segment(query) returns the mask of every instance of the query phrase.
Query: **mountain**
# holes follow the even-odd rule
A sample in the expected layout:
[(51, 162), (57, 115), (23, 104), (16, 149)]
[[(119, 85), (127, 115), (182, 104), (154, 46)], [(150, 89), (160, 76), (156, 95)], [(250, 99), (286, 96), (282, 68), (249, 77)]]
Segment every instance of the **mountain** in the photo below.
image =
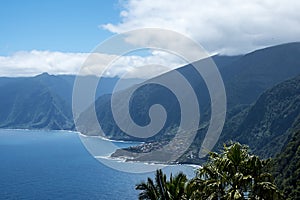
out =
[[(234, 107), (228, 111), (225, 124), (218, 142), (214, 148), (214, 152), (222, 147), (224, 143), (228, 143), (231, 141), (237, 141), (243, 144), (247, 144), (253, 152), (263, 158), (267, 158), (274, 157), (279, 154), (288, 141), (295, 130), (295, 126), (299, 124), (300, 116), (300, 75), (276, 85), (272, 88), (267, 90), (251, 105), (240, 105)], [(204, 138), (200, 135), (205, 133), (206, 129), (202, 130), (200, 130), (194, 142), (186, 153), (180, 158), (180, 162), (202, 162), (202, 160), (198, 160), (190, 156), (191, 154), (196, 155), (199, 150), (199, 146)]]
[[(241, 143), (249, 145), (254, 152), (264, 158), (273, 157), (278, 154), (286, 143), (288, 139), (292, 134), (293, 128), (300, 118), (300, 75), (294, 78), (283, 82), (264, 92), (252, 106), (243, 111), (243, 116), (238, 116), (241, 120), (237, 128), (227, 129), (224, 130), (223, 135), (230, 139), (238, 141)], [(230, 122), (236, 121), (235, 119)]]
[[(72, 75), (49, 75), (47, 72), (33, 77), (0, 77), (0, 96), (1, 100), (0, 105), (0, 128), (11, 128), (34, 129), (61, 129), (74, 130), (74, 125), (72, 111), (72, 100), (73, 86), (76, 76)], [(112, 78), (101, 78), (97, 89), (95, 99), (105, 94), (112, 93), (115, 84), (120, 78), (114, 77)], [(98, 80), (98, 78), (94, 76), (86, 76), (82, 78), (86, 80)], [(129, 84), (139, 80), (136, 79), (131, 79), (126, 82)], [(124, 88), (129, 87), (125, 83)]]
[(228, 100), (229, 107), (242, 104), (250, 104), (254, 102), (262, 92), (285, 80), (292, 78), (299, 74), (300, 74), (300, 60), (297, 58), (300, 54), (300, 45), (299, 41), (294, 43), (289, 43), (258, 50), (245, 55), (228, 66), (221, 71), (225, 84)]
[[(279, 154), (286, 145), (296, 130), (300, 130), (300, 75), (292, 79), (283, 82), (264, 92), (253, 105), (247, 106), (234, 107), (228, 114), (226, 123), (220, 138), (214, 150), (220, 149), (224, 143), (228, 143), (231, 141), (237, 141), (243, 144), (247, 144), (253, 152), (263, 158), (274, 157)], [(206, 128), (201, 128), (190, 148), (177, 160), (182, 163), (198, 163), (203, 161), (195, 156), (199, 152), (201, 143), (203, 139), (202, 134), (206, 133)], [(137, 148), (126, 149), (134, 152), (140, 152), (148, 145), (142, 145)], [(115, 157), (128, 155), (128, 152), (119, 150), (113, 155)], [(133, 157), (132, 153), (129, 157)]]
[[(225, 86), (228, 105), (228, 114), (233, 113), (242, 108), (255, 102), (259, 96), (266, 90), (281, 82), (300, 74), (300, 61), (298, 58), (300, 51), (300, 43), (291, 43), (258, 50), (243, 56), (231, 57), (221, 57), (217, 56), (213, 57), (219, 67)], [(177, 125), (180, 117), (180, 110), (178, 107), (178, 101), (168, 89), (155, 84), (149, 84), (140, 88), (133, 94), (129, 109), (133, 119), (139, 124), (144, 125), (149, 123), (148, 111), (151, 106), (155, 104), (162, 104), (166, 108), (169, 118), (164, 128), (159, 134), (165, 133)], [(202, 124), (207, 122), (210, 117), (210, 100), (207, 88), (203, 79), (191, 65), (188, 65), (175, 70), (185, 77), (191, 85), (197, 96), (201, 112)], [(100, 123), (104, 127), (104, 131), (108, 137), (113, 138), (120, 137), (120, 135), (126, 136), (115, 124), (110, 107), (110, 97), (99, 98), (96, 104), (97, 117)], [(171, 77), (174, 71), (166, 73), (147, 82), (154, 82), (158, 79)], [(89, 134), (93, 131), (86, 131), (85, 134)], [(122, 98), (118, 104), (122, 105)], [(87, 127), (93, 127), (90, 123)], [(197, 62), (206, 62), (202, 60)]]
[[(300, 74), (300, 63), (298, 56), (300, 53), (300, 43), (291, 43), (267, 48), (255, 51), (246, 55), (228, 59), (224, 58), (214, 57), (213, 59), (219, 59), (217, 63), (223, 78), (226, 90), (228, 107), (225, 125), (218, 144), (216, 147), (229, 140), (237, 140), (247, 144), (257, 153), (263, 157), (268, 157), (276, 155), (287, 140), (289, 134), (287, 130), (292, 124), (298, 111), (297, 100), (291, 101), (298, 96), (297, 78), (281, 85), (280, 83), (296, 76)], [(126, 134), (116, 125), (110, 108), (111, 100), (109, 95), (99, 98), (96, 103), (97, 117), (107, 137), (113, 139), (117, 139), (140, 140), (153, 143), (164, 143), (173, 138), (178, 126), (180, 118), (180, 110), (177, 98), (167, 88), (154, 84), (146, 84), (139, 88), (132, 96), (130, 102), (129, 109), (132, 119), (138, 124), (142, 126), (148, 124), (150, 120), (148, 113), (150, 107), (155, 104), (162, 104), (166, 110), (168, 117), (165, 125), (161, 131), (155, 136), (146, 139), (134, 138)], [(188, 80), (197, 96), (201, 113), (200, 128), (196, 137), (190, 148), (179, 160), (182, 162), (200, 162), (194, 159), (203, 140), (207, 129), (210, 117), (210, 100), (207, 88), (202, 78), (190, 64), (176, 70)], [(83, 131), (86, 134), (97, 134), (92, 123), (87, 115), (82, 115), (88, 128)], [(174, 70), (153, 79), (147, 82), (153, 82), (158, 79), (171, 77)], [(124, 109), (128, 109), (124, 103), (122, 98), (119, 99), (118, 108), (120, 112)], [(276, 144), (278, 148), (271, 148)], [(278, 84), (279, 85), (272, 89), (269, 89)], [(202, 60), (197, 62), (206, 62)]]
[[(120, 79), (119, 77), (101, 77), (101, 78), (94, 76), (80, 76), (80, 80), (85, 82), (87, 83), (91, 83), (99, 80), (95, 96), (95, 100), (96, 99), (103, 95), (107, 94), (111, 94), (114, 90), (114, 88), (116, 84)], [(64, 98), (65, 98), (68, 103), (72, 104), (72, 100), (73, 86), (75, 81), (77, 77), (74, 75), (58, 75), (54, 77), (58, 77), (62, 80), (66, 82), (65, 83), (59, 84), (53, 87), (58, 87), (59, 85), (66, 88), (56, 88), (56, 92)], [(129, 78), (131, 79), (127, 79), (123, 80), (122, 84), (116, 91), (122, 90), (127, 88), (135, 84), (143, 81), (142, 79), (134, 78)]]
[(51, 75), (45, 74), (32, 78), (23, 78), (7, 79), (6, 83), (0, 86), (0, 95), (1, 101), (0, 108), (1, 112), (0, 117), (0, 128), (17, 128), (28, 129), (26, 128), (38, 129), (42, 128), (47, 129), (53, 129), (57, 130), (64, 129), (73, 129), (74, 125), (73, 125), (71, 109), (67, 103), (56, 93), (51, 90), (55, 89), (44, 84), (46, 80)]
[[(298, 108), (296, 79), (280, 84), (279, 83), (292, 78), (300, 74), (300, 61), (298, 57), (300, 49), (300, 43), (290, 43), (262, 49), (242, 56), (214, 56), (213, 58), (222, 75), (226, 90), (228, 108), (225, 125), (218, 145), (231, 139), (247, 143), (258, 153), (265, 157), (274, 156), (287, 140), (289, 128), (295, 119)], [(211, 116), (209, 92), (203, 79), (192, 65), (187, 65), (154, 78), (143, 84), (134, 92), (130, 99), (129, 112), (132, 118), (139, 126), (146, 126), (150, 121), (148, 113), (152, 105), (159, 104), (164, 107), (168, 116), (165, 124), (158, 134), (149, 138), (135, 138), (124, 133), (115, 123), (111, 109), (111, 93), (118, 78), (101, 78), (95, 97), (97, 99), (95, 105), (98, 120), (107, 137), (113, 139), (138, 140), (149, 142), (160, 142), (165, 143), (174, 138), (180, 122), (180, 109), (179, 102), (175, 95), (166, 87), (151, 83), (157, 80), (167, 79), (178, 73), (188, 81), (196, 95), (201, 113), (198, 133), (191, 147), (181, 159), (182, 162), (193, 162), (193, 155), (197, 153), (202, 142)], [(72, 95), (73, 85), (76, 77), (71, 75), (62, 75), (56, 76), (45, 73), (35, 77), (21, 78), (0, 78), (0, 93), (1, 99), (0, 128), (36, 128), (59, 129), (73, 129), (72, 102)], [(90, 107), (78, 117), (84, 126), (78, 128), (86, 135), (97, 135), (95, 124), (89, 116), (89, 109), (95, 109)], [(129, 91), (128, 87), (134, 83), (140, 82), (142, 80), (129, 80), (117, 94), (124, 94)], [(126, 103), (123, 98), (118, 98), (117, 108), (121, 114), (122, 109), (128, 109)], [(183, 96), (190, 97), (190, 91), (180, 91)], [(179, 80), (170, 79), (176, 86), (181, 84)], [(97, 77), (87, 76), (86, 80), (93, 80)], [(278, 142), (278, 148), (271, 147)], [(205, 58), (196, 63), (206, 62)]]

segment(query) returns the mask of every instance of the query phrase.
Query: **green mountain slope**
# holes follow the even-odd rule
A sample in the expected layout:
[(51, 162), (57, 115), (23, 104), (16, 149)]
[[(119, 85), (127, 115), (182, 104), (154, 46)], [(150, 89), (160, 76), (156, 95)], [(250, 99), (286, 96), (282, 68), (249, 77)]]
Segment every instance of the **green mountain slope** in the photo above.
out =
[[(72, 112), (72, 98), (73, 86), (76, 76), (72, 75), (49, 75), (47, 72), (33, 77), (13, 77), (15, 78), (0, 77), (0, 128), (13, 128), (36, 129), (74, 129), (74, 127)], [(115, 85), (119, 78), (115, 77), (111, 78), (101, 78), (95, 97), (96, 98), (107, 93), (111, 93)], [(99, 79), (94, 76), (86, 76), (81, 78), (87, 81), (95, 80)], [(140, 80), (134, 79), (129, 79), (123, 87), (129, 87), (126, 85)]]
[(281, 190), (283, 190), (284, 194), (288, 199), (292, 200), (296, 199), (300, 199), (300, 118), (298, 118), (292, 129), (293, 133), (291, 137), (289, 138), (289, 142), (285, 145), (282, 151), (275, 160), (274, 171), (275, 175), (275, 179)]
[[(287, 141), (291, 134), (290, 129), (300, 113), (300, 100), (299, 96), (300, 88), (300, 77), (292, 78), (300, 74), (300, 65), (298, 57), (300, 47), (300, 43), (293, 43), (264, 49), (252, 53), (239, 58), (232, 63), (221, 68), (221, 72), (225, 75), (224, 80), (227, 90), (229, 104), (225, 126), (221, 135), (219, 142), (215, 148), (218, 148), (225, 142), (232, 140), (248, 144), (253, 151), (263, 157), (274, 157), (281, 149)], [(180, 110), (176, 110), (176, 100), (172, 99), (163, 89), (156, 86), (143, 86), (132, 98), (130, 107), (133, 119), (140, 124), (147, 124), (147, 113), (150, 106), (159, 102), (163, 105), (167, 102), (166, 110), (169, 110), (168, 115), (171, 119), (162, 131), (160, 136), (148, 141), (152, 142), (157, 141), (162, 143), (166, 140), (170, 139), (176, 125)], [(108, 96), (96, 105), (99, 122), (104, 125), (104, 130), (108, 137), (113, 138), (124, 134), (114, 123), (110, 109), (110, 98)], [(205, 119), (209, 118), (210, 114), (209, 110), (205, 110), (209, 104), (209, 102), (202, 101), (202, 107), (204, 111), (197, 136), (194, 142), (186, 153), (178, 160), (181, 162), (201, 162), (195, 158), (202, 142), (207, 126)], [(178, 69), (189, 81), (198, 95), (198, 99), (204, 100), (208, 97), (207, 93), (202, 91), (206, 89), (200, 79), (200, 83), (193, 70), (189, 65), (188, 66)], [(240, 74), (245, 79), (237, 79), (236, 74)], [(236, 88), (241, 92), (237, 95)], [(278, 61), (279, 55), (283, 55), (279, 58), (283, 61)], [(236, 63), (241, 64), (238, 68)], [(257, 53), (257, 59), (254, 58)], [(133, 151), (139, 151), (139, 148)], [(249, 72), (250, 76), (246, 77)], [(240, 80), (240, 83), (235, 81)]]
[(71, 109), (64, 99), (55, 93), (54, 93), (52, 89), (43, 83), (40, 76), (32, 78), (20, 78), (6, 84), (0, 86), (0, 96), (1, 100), (0, 107), (0, 128), (26, 128), (39, 129), (39, 128), (60, 130), (61, 129), (73, 129), (74, 125), (73, 125)]
[(297, 77), (279, 84), (271, 89), (264, 92), (256, 102), (249, 110), (243, 121), (233, 134), (234, 135), (233, 140), (237, 140), (242, 143), (249, 145), (251, 149), (261, 156), (266, 157), (273, 157), (279, 152), (291, 134), (290, 130), (300, 117), (300, 76)]
[[(300, 74), (300, 62), (298, 58), (300, 51), (300, 43), (290, 43), (255, 51), (249, 54), (232, 58), (227, 58), (214, 57), (223, 77), (227, 95), (228, 107), (228, 116), (237, 114), (240, 109), (248, 106), (256, 101), (259, 96), (266, 90), (281, 82)], [(148, 85), (142, 87), (134, 93), (129, 109), (133, 119), (137, 123), (141, 125), (145, 125), (149, 123), (148, 111), (151, 106), (155, 104), (161, 104), (165, 106), (169, 117), (165, 127), (159, 134), (165, 134), (177, 125), (180, 118), (180, 110), (177, 100), (172, 93), (165, 88), (157, 85)], [(190, 64), (176, 70), (184, 76), (189, 82), (193, 88), (197, 96), (201, 113), (201, 126), (203, 127), (210, 118), (210, 100), (207, 88), (202, 78)], [(99, 100), (96, 104), (96, 108), (98, 119), (108, 137), (113, 138), (119, 138), (119, 136), (124, 134), (115, 124), (110, 108), (110, 97)], [(175, 72), (171, 71), (159, 77), (166, 77)], [(89, 134), (93, 131), (87, 131), (86, 134)], [(93, 127), (89, 123), (88, 128)], [(122, 103), (122, 99), (120, 99), (120, 106)]]
[[(243, 144), (247, 144), (253, 152), (263, 158), (275, 157), (279, 153), (280, 153), (283, 147), (288, 141), (295, 129), (293, 128), (300, 118), (300, 75), (294, 78), (283, 82), (264, 92), (253, 105), (241, 105), (233, 108), (227, 113), (227, 117), (224, 128), (218, 142), (214, 148), (215, 152), (223, 146), (223, 144), (232, 141), (237, 141)], [(194, 142), (187, 152), (178, 160), (181, 162), (203, 162), (195, 157), (197, 156), (191, 157), (192, 153), (195, 156), (200, 149), (199, 145), (204, 137), (198, 134)], [(200, 133), (205, 134), (206, 129), (202, 129)]]
[[(249, 145), (251, 150), (252, 150), (261, 157), (265, 158), (274, 157), (283, 150), (292, 137), (292, 142), (299, 134), (293, 135), (296, 130), (300, 130), (300, 75), (294, 78), (283, 82), (264, 92), (252, 106), (241, 106), (231, 110), (228, 114), (228, 119), (219, 141), (215, 148), (216, 150), (225, 143), (232, 141), (237, 141), (241, 143)], [(182, 163), (200, 163), (205, 160), (198, 159), (197, 154), (200, 149), (200, 145), (203, 139), (203, 135), (206, 130), (203, 126), (199, 131), (199, 133), (190, 147), (187, 152), (177, 160)], [(151, 144), (150, 147), (146, 144), (135, 148), (130, 148), (125, 151), (120, 150), (112, 155), (116, 157), (122, 156), (133, 157), (136, 152), (143, 152), (143, 149), (151, 150)], [(287, 158), (281, 159), (279, 166), (284, 168), (289, 160), (293, 159), (295, 163), (299, 157), (291, 153), (299, 153), (297, 150), (298, 146), (293, 142), (292, 143), (295, 147), (289, 148), (291, 158)], [(298, 173), (293, 164), (289, 172), (285, 172), (283, 176), (289, 176), (292, 172)], [(282, 173), (284, 169), (278, 170)], [(134, 153), (128, 153), (128, 151)]]

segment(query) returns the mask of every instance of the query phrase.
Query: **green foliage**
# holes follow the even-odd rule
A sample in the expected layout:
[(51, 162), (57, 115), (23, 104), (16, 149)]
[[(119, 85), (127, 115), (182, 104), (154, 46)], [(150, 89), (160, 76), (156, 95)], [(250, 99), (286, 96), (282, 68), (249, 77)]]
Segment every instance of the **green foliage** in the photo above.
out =
[(213, 152), (210, 153), (209, 160), (197, 171), (197, 175), (192, 180), (187, 181), (186, 176), (181, 173), (173, 178), (171, 174), (170, 180), (166, 182), (166, 175), (164, 175), (160, 169), (156, 171), (155, 185), (149, 177), (147, 183), (143, 182), (137, 185), (136, 189), (143, 191), (139, 194), (139, 199), (192, 199), (231, 200), (254, 199), (267, 200), (271, 199), (273, 200), (282, 199), (282, 196), (275, 184), (272, 175), (267, 171), (269, 168), (270, 160), (261, 160), (258, 156), (250, 154), (247, 146), (242, 145), (238, 143), (234, 143), (229, 146), (224, 145), (224, 149), (220, 154)]
[(300, 75), (294, 78), (283, 82), (268, 90), (262, 94), (256, 102), (249, 110), (243, 121), (235, 131), (234, 136), (234, 140), (249, 145), (252, 150), (261, 157), (267, 158), (276, 156), (281, 150), (289, 138), (292, 134), (291, 129), (290, 129), (300, 116)]
[(281, 196), (273, 181), (272, 175), (266, 171), (270, 160), (261, 160), (257, 156), (249, 154), (248, 147), (242, 145), (238, 143), (235, 143), (229, 146), (224, 145), (224, 148), (221, 154), (214, 153), (210, 153), (210, 157), (207, 163), (204, 164), (202, 168), (199, 169), (196, 179), (199, 184), (199, 188), (201, 188), (201, 192), (204, 199), (276, 199), (280, 199)]
[(155, 200), (159, 199), (164, 200), (176, 200), (183, 199), (185, 198), (187, 191), (186, 193), (187, 177), (182, 173), (180, 173), (174, 176), (171, 175), (169, 180), (168, 181), (165, 174), (163, 174), (162, 170), (157, 170), (155, 176), (155, 181), (154, 181), (150, 178), (148, 178), (147, 182), (142, 182), (136, 185), (136, 189), (138, 190), (142, 190), (142, 191), (139, 195), (139, 199)]
[(274, 173), (276, 180), (276, 182), (283, 191), (284, 194), (286, 198), (291, 200), (296, 199), (300, 199), (300, 129), (297, 131), (295, 131), (288, 144), (286, 145), (281, 154), (279, 154), (274, 163)]

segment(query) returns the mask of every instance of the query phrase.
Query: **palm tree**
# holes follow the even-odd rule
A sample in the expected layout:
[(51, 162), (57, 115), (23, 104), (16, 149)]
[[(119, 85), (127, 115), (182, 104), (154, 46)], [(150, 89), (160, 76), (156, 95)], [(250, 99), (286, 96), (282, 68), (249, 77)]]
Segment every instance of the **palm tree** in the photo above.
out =
[(147, 182), (142, 182), (136, 185), (136, 189), (138, 190), (142, 190), (142, 191), (139, 195), (139, 199), (142, 200), (178, 200), (186, 198), (184, 197), (186, 192), (187, 179), (186, 175), (181, 172), (175, 176), (171, 175), (169, 180), (167, 181), (166, 175), (163, 173), (161, 169), (160, 169), (156, 171), (155, 178), (155, 182), (150, 178), (148, 178)]
[(269, 163), (269, 160), (261, 160), (256, 156), (249, 155), (248, 147), (237, 143), (235, 143), (227, 147), (225, 144), (223, 152), (219, 154), (215, 153), (211, 153), (208, 162), (203, 167), (199, 169), (196, 179), (198, 180), (198, 188), (201, 188), (203, 195), (207, 197), (207, 199), (226, 199), (230, 200), (249, 199), (280, 199), (280, 194), (272, 178), (271, 174), (266, 172), (266, 168)]
[(183, 199), (184, 196), (186, 192), (186, 185), (188, 180), (186, 176), (186, 175), (181, 172), (180, 173), (173, 177), (172, 174), (171, 174), (169, 182), (167, 182), (167, 190), (168, 196), (173, 200), (178, 199)]
[(250, 154), (247, 146), (238, 143), (234, 143), (228, 146), (224, 145), (224, 150), (220, 153), (210, 152), (208, 161), (199, 169), (198, 169), (196, 177), (189, 181), (183, 173), (180, 173), (173, 177), (171, 173), (169, 181), (160, 169), (156, 171), (155, 182), (149, 177), (147, 183), (143, 182), (137, 185), (135, 189), (143, 191), (139, 194), (139, 199), (162, 200), (196, 200), (194, 199), (203, 200), (241, 200), (245, 199), (262, 200), (275, 200), (282, 199), (282, 196), (274, 183), (273, 177), (267, 170), (271, 160), (262, 160), (257, 156)]
[(249, 195), (252, 199), (253, 198), (257, 197), (263, 199), (274, 199), (274, 200), (282, 198), (282, 196), (274, 183), (274, 178), (273, 178), (271, 173), (267, 172), (266, 169), (270, 165), (271, 161), (270, 159), (266, 160), (261, 160), (256, 156), (250, 156), (247, 163), (247, 168), (248, 172), (251, 176), (252, 180)]
[(202, 180), (195, 178), (191, 179), (193, 180), (188, 181), (185, 188), (185, 199), (188, 200), (193, 200), (195, 199), (200, 200), (205, 199), (203, 193), (203, 188), (198, 187), (204, 185), (198, 181), (202, 181)]
[(136, 190), (142, 190), (142, 191), (139, 195), (139, 199), (141, 200), (145, 199), (150, 200), (155, 200), (159, 199), (159, 193), (156, 186), (151, 178), (148, 178), (147, 182), (141, 182), (141, 183), (136, 185)]

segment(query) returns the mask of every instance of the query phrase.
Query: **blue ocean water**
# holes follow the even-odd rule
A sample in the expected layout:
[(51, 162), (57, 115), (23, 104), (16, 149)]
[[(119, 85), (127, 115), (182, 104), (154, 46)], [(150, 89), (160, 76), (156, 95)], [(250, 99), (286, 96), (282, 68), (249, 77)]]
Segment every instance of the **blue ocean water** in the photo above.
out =
[[(136, 184), (150, 176), (152, 178), (154, 173), (135, 174), (118, 171), (110, 168), (98, 161), (88, 153), (81, 141), (77, 133), (73, 133), (61, 131), (39, 131), (17, 130), (0, 130), (0, 199), (16, 199), (20, 200), (25, 199), (68, 199), (77, 200), (98, 199), (102, 200), (137, 199), (139, 193), (134, 188)], [(175, 166), (168, 169), (168, 172), (172, 171), (174, 173), (182, 171), (192, 176), (194, 172), (192, 168), (187, 166)], [(123, 147), (133, 145), (129, 143), (121, 143), (116, 145)]]

